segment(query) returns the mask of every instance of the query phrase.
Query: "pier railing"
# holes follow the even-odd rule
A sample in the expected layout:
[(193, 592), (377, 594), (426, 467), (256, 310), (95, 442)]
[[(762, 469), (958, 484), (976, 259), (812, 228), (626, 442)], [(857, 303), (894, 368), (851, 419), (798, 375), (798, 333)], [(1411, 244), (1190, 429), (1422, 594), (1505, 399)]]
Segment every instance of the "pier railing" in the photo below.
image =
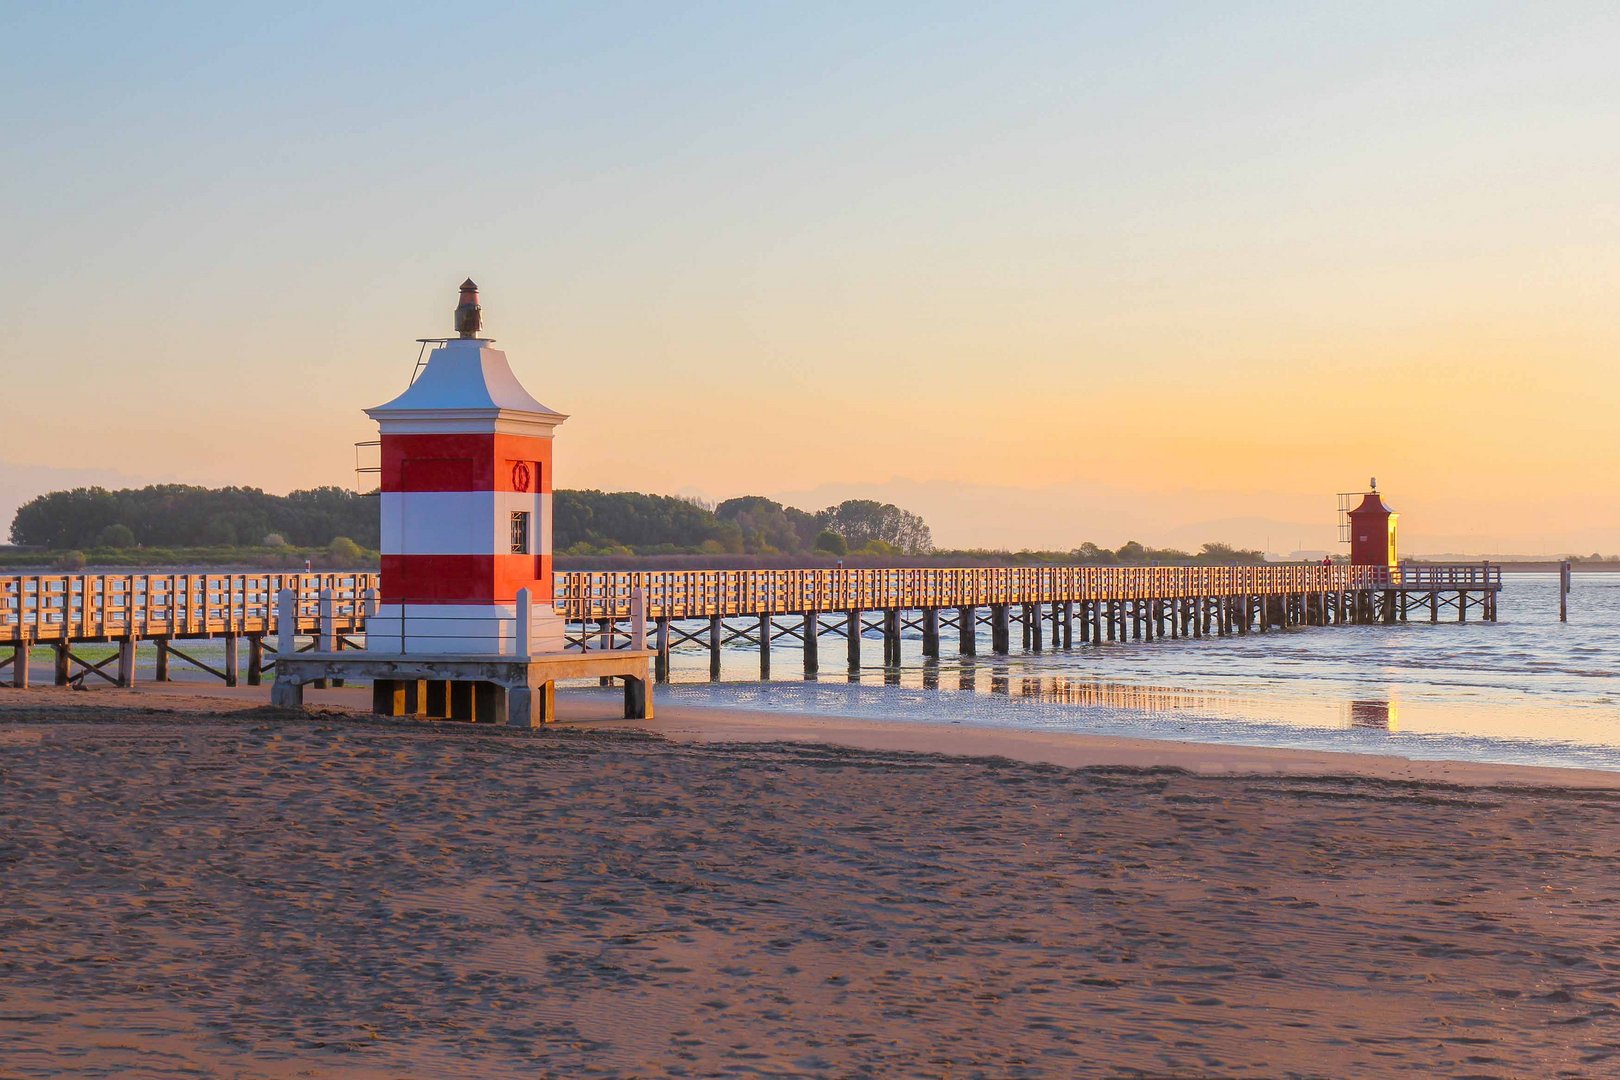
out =
[(1026, 567), (587, 572), (559, 573), (557, 601), (570, 619), (624, 618), (633, 592), (639, 588), (645, 594), (648, 618), (680, 618), (861, 610), (917, 609), (1096, 600), (1161, 599), (1347, 591), (1390, 587), (1392, 571), (1380, 567), (1272, 565), (1239, 567)]
[[(627, 618), (634, 590), (643, 590), (647, 618), (704, 618), (768, 614), (944, 608), (1114, 600), (1263, 596), (1393, 589), (1493, 590), (1500, 587), (1500, 567), (1483, 563), (1451, 566), (1404, 565), (1399, 568), (1307, 565), (1124, 567), (1023, 567), (567, 572), (556, 575), (557, 608), (570, 621)], [(275, 634), (277, 594), (284, 588), (294, 592), (300, 633), (313, 633), (319, 621), (318, 598), (323, 589), (333, 590), (336, 633), (362, 632), (367, 602), (379, 585), (379, 575), (366, 573), (200, 574), (0, 575), (0, 643)]]
[(300, 633), (312, 633), (319, 624), (319, 593), (330, 588), (334, 598), (335, 630), (340, 633), (355, 633), (363, 627), (366, 595), (377, 587), (378, 574), (360, 573), (11, 575), (0, 577), (0, 642), (96, 641), (162, 637), (185, 638), (238, 634), (275, 634), (277, 627), (276, 598), (284, 588), (294, 593)]

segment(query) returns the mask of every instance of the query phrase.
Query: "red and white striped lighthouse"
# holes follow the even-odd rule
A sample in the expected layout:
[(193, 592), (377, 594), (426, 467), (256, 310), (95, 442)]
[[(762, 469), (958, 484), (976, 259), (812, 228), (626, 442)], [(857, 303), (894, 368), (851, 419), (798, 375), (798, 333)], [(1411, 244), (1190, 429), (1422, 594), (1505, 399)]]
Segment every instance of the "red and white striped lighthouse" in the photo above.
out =
[(367, 652), (480, 656), (511, 654), (515, 646), (518, 590), (528, 589), (532, 598), (531, 652), (563, 651), (562, 621), (555, 613), (552, 556), (553, 433), (566, 418), (537, 401), (519, 383), (503, 354), (482, 337), (477, 285), (469, 279), (462, 284), (455, 325), (459, 336), (441, 341), (412, 385), (396, 399), (365, 411), (379, 423), (381, 448), (381, 574), (379, 607), (367, 624)]

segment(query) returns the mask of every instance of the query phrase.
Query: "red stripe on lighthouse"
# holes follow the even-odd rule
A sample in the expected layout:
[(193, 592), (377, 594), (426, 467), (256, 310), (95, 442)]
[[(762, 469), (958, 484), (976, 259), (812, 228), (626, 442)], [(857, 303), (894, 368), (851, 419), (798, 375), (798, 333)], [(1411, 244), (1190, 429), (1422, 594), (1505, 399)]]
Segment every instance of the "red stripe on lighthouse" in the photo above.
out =
[(554, 579), (551, 555), (419, 555), (401, 554), (381, 556), (380, 603), (447, 604), (506, 603), (513, 602), (519, 589), (528, 588), (535, 602), (550, 604), (554, 598)]
[[(467, 434), (384, 434), (381, 439), (381, 489), (385, 492), (418, 491), (528, 491), (543, 493), (552, 491), (552, 439), (497, 433), (471, 433)], [(528, 467), (522, 471), (516, 467), (520, 462)]]

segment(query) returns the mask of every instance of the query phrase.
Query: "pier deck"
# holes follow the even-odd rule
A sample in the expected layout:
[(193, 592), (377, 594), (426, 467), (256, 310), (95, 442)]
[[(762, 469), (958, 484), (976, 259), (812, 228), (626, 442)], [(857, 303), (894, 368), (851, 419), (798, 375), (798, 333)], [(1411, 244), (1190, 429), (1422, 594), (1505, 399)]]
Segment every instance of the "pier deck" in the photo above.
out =
[[(1269, 565), (1245, 567), (1061, 567), (569, 572), (556, 575), (557, 607), (569, 623), (571, 648), (620, 649), (631, 643), (632, 598), (639, 593), (652, 634), (657, 678), (667, 678), (669, 650), (685, 642), (709, 649), (712, 676), (719, 677), (721, 649), (736, 642), (758, 648), (761, 676), (769, 676), (773, 644), (791, 641), (800, 648), (806, 673), (818, 671), (820, 638), (844, 638), (849, 665), (861, 666), (860, 643), (868, 633), (882, 636), (886, 666), (900, 663), (905, 630), (920, 631), (923, 656), (940, 656), (942, 637), (954, 631), (956, 651), (970, 655), (978, 650), (981, 628), (988, 627), (992, 653), (1010, 653), (1015, 625), (1026, 649), (1241, 634), (1281, 628), (1479, 617), (1494, 622), (1502, 579), (1496, 564), (1380, 566)], [(247, 643), (247, 683), (256, 686), (275, 665), (276, 597), (285, 588), (295, 596), (296, 634), (314, 641), (320, 627), (320, 593), (329, 589), (336, 649), (357, 648), (379, 583), (376, 574), (180, 574), (0, 575), (0, 650), (0, 679), (27, 686), (29, 649), (43, 645), (53, 649), (55, 683), (92, 677), (125, 687), (134, 683), (137, 649), (148, 641), (156, 651), (156, 679), (167, 680), (172, 662), (187, 663), (235, 686), (241, 674), (240, 644)], [(226, 656), (222, 669), (186, 653), (175, 642), (223, 638)], [(97, 661), (84, 656), (81, 645), (116, 644), (116, 652)]]

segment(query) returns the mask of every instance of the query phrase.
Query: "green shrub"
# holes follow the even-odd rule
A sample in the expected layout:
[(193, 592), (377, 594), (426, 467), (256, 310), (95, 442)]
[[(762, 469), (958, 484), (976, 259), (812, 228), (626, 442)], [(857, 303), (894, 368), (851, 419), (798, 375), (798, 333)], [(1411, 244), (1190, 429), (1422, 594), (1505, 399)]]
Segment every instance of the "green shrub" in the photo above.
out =
[(821, 531), (817, 536), (814, 543), (815, 550), (839, 556), (847, 555), (848, 551), (848, 546), (844, 538), (839, 534), (829, 529)]

